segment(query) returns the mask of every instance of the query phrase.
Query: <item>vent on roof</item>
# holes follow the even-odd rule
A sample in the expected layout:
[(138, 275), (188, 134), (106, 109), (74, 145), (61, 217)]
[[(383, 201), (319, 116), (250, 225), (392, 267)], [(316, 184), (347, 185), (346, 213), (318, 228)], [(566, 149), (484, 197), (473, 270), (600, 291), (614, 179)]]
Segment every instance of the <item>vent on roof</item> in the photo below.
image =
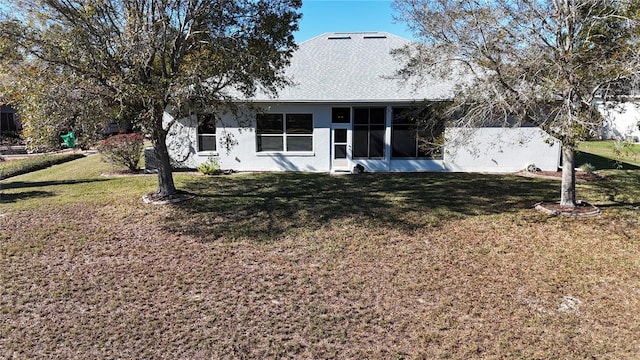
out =
[(327, 38), (329, 39), (327, 40), (347, 40), (352, 38), (349, 36), (331, 36)]
[(366, 39), (384, 39), (388, 38), (384, 35), (367, 35), (362, 38)]

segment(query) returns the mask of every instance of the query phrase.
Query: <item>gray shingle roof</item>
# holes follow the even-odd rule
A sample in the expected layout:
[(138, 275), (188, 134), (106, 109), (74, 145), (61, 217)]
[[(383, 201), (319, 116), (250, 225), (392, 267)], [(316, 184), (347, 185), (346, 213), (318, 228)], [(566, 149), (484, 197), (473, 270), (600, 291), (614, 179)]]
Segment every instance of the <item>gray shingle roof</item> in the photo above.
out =
[[(391, 51), (411, 43), (405, 39), (385, 32), (361, 32), (359, 33), (326, 33), (301, 43), (291, 59), (291, 64), (285, 73), (295, 84), (279, 91), (278, 101), (291, 102), (348, 102), (433, 100), (448, 99), (453, 96), (454, 82), (437, 79), (422, 82), (420, 87), (415, 87), (415, 81), (402, 80), (393, 74), (402, 67), (402, 62), (391, 55)], [(271, 100), (267, 95), (257, 95), (254, 100)]]

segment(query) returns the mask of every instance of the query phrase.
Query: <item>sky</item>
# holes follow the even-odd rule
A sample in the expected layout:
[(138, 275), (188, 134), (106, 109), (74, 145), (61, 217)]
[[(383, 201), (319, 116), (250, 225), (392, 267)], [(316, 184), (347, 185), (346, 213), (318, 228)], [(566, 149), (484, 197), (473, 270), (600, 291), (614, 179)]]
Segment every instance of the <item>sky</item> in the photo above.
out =
[(327, 32), (348, 32), (381, 31), (388, 32), (411, 40), (413, 37), (404, 23), (395, 23), (393, 19), (392, 0), (303, 0), (303, 4), (300, 10), (303, 16), (299, 23), (299, 30), (294, 34), (296, 42), (300, 43)]

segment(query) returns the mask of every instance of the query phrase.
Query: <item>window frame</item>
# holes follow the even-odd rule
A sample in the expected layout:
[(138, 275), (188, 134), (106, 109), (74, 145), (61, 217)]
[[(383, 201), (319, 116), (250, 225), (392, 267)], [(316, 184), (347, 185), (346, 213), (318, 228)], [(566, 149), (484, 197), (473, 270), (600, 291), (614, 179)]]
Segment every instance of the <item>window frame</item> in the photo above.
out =
[[(342, 124), (344, 125), (351, 124), (351, 108), (349, 107), (332, 107), (331, 110), (331, 120), (332, 124)], [(343, 119), (342, 116), (346, 116)]]
[[(255, 150), (257, 154), (271, 154), (275, 153), (296, 154), (312, 154), (314, 150), (314, 136), (315, 130), (313, 113), (299, 112), (284, 112), (282, 113), (260, 113), (256, 115), (256, 148)], [(259, 126), (261, 116), (280, 117), (283, 127), (276, 132), (262, 132)], [(264, 138), (281, 138), (281, 149), (277, 150), (262, 150), (261, 139)], [(290, 150), (291, 146), (295, 143), (295, 138), (296, 140), (308, 138), (309, 150)], [(305, 132), (304, 127), (293, 127), (291, 123), (295, 117), (308, 117), (308, 119), (302, 119), (302, 121), (311, 121)], [(289, 130), (288, 129), (297, 129), (297, 131)]]
[[(387, 108), (382, 106), (373, 106), (369, 107), (354, 107), (352, 117), (352, 130), (351, 134), (352, 138), (352, 159), (367, 160), (365, 159), (378, 160), (385, 159), (386, 153), (386, 147), (385, 142), (387, 122)], [(363, 140), (361, 139), (357, 140), (356, 137), (362, 134), (366, 133), (366, 148), (367, 156), (361, 156), (358, 153), (358, 141)], [(382, 116), (382, 122), (372, 122), (372, 110), (380, 111)], [(374, 140), (376, 140), (380, 143), (378, 146), (380, 151), (380, 155), (372, 156), (372, 146)], [(366, 110), (367, 114), (367, 118), (366, 123), (359, 120), (356, 113)], [(378, 135), (377, 137), (373, 137), (374, 133)]]
[[(214, 154), (218, 152), (217, 135), (217, 120), (215, 114), (211, 113), (200, 113), (196, 115), (197, 122), (196, 127), (196, 135), (197, 153), (212, 153)], [(200, 140), (205, 138), (213, 138), (214, 149), (202, 149), (201, 146), (203, 142)], [(213, 133), (204, 131), (206, 125), (207, 130), (213, 129)]]
[[(429, 150), (421, 150), (420, 146), (421, 142), (421, 139), (435, 139), (434, 134), (428, 135), (425, 130), (421, 130), (418, 125), (418, 119), (413, 118), (409, 121), (400, 122), (401, 118), (397, 117), (397, 113), (404, 111), (411, 111), (416, 109), (409, 106), (392, 107), (391, 132), (390, 146), (391, 154), (391, 159), (404, 160), (416, 159), (443, 160), (443, 146), (434, 146)], [(407, 131), (408, 129), (412, 132), (414, 144), (414, 156), (399, 156), (393, 154), (396, 149), (395, 143), (397, 138), (397, 131)], [(432, 116), (434, 115), (421, 110), (419, 116)], [(437, 136), (444, 134), (444, 125), (443, 123), (442, 130)], [(402, 128), (404, 129), (398, 129), (395, 127)]]
[(14, 112), (10, 112), (0, 111), (0, 127), (1, 127), (0, 131), (9, 132), (13, 132), (18, 131), (18, 129), (16, 125), (16, 117)]

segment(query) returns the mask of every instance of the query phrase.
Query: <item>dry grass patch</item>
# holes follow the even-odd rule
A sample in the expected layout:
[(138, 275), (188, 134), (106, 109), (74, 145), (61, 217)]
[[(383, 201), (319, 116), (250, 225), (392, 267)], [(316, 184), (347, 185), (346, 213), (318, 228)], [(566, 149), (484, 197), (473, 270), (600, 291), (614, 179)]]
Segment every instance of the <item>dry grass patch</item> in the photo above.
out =
[(634, 358), (640, 351), (640, 218), (634, 193), (621, 196), (602, 188), (582, 188), (592, 201), (609, 206), (601, 217), (587, 221), (548, 217), (530, 208), (539, 198), (534, 192), (554, 191), (557, 185), (554, 181), (469, 175), (428, 174), (337, 178), (294, 174), (212, 178), (178, 177), (181, 187), (202, 196), (190, 203), (164, 207), (143, 206), (140, 202), (100, 201), (101, 207), (82, 201), (71, 203), (45, 202), (38, 208), (8, 212), (0, 221), (0, 357), (33, 358), (337, 358), (344, 359), (523, 358)]

